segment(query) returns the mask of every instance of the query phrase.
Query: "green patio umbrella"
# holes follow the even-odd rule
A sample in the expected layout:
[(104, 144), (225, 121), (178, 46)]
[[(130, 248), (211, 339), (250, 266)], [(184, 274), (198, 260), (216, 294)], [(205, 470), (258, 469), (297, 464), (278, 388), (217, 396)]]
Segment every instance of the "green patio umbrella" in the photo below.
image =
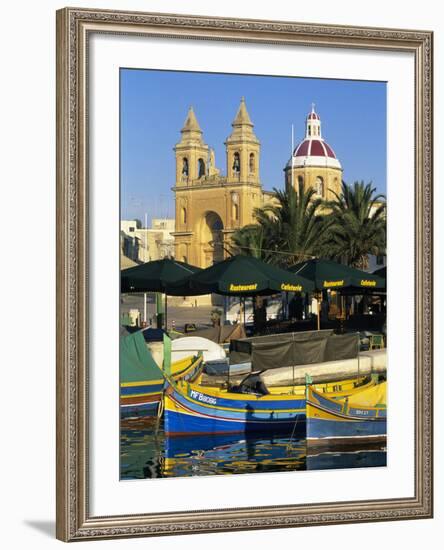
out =
[(318, 291), (331, 289), (334, 290), (350, 289), (365, 292), (373, 290), (384, 290), (386, 286), (385, 278), (354, 268), (339, 263), (331, 260), (317, 259), (310, 259), (289, 268), (292, 272), (302, 276), (310, 280)]
[(383, 278), (386, 280), (387, 278), (386, 270), (386, 266), (383, 267), (378, 269), (377, 268), (374, 272), (373, 270), (373, 275)]
[(172, 259), (167, 258), (160, 260), (152, 261), (126, 269), (121, 272), (121, 293), (148, 292), (158, 292), (165, 293), (168, 285), (194, 273), (201, 271), (201, 269), (192, 265)]
[(180, 280), (187, 276), (202, 271), (198, 267), (172, 259), (166, 258), (161, 260), (152, 261), (126, 269), (121, 272), (121, 293), (135, 293), (156, 292), (165, 294), (165, 326), (167, 322), (167, 289), (170, 284)]
[[(328, 290), (333, 290), (356, 294), (366, 294), (370, 291), (386, 289), (385, 279), (369, 273), (339, 263), (331, 260), (317, 259), (310, 259), (291, 267), (290, 270), (295, 273), (303, 276), (313, 282), (317, 291)], [(320, 321), (319, 300), (317, 313), (318, 325), (318, 331), (320, 328)]]
[(230, 296), (247, 296), (270, 295), (279, 292), (308, 292), (314, 290), (314, 283), (302, 276), (266, 263), (253, 257), (237, 255), (220, 262), (206, 269), (193, 274), (181, 281), (168, 286), (168, 294), (175, 295), (200, 295), (213, 293)]

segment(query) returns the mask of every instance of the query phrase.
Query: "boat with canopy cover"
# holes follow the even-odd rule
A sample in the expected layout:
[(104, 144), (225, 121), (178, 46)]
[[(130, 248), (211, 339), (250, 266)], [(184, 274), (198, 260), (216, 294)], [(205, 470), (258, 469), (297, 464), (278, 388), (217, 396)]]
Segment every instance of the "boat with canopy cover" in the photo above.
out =
[[(241, 388), (237, 391), (222, 388), (206, 387), (182, 380), (168, 384), (164, 397), (164, 432), (169, 435), (193, 435), (204, 434), (257, 433), (290, 434), (305, 435), (305, 426), (306, 386), (298, 386), (282, 388), (282, 393), (269, 392), (258, 376), (255, 383), (246, 388)], [(360, 384), (370, 387), (374, 382), (360, 379), (349, 381), (343, 381), (333, 385), (326, 384), (317, 386), (320, 391), (326, 390), (322, 395), (327, 395), (331, 398), (343, 399), (361, 390)]]
[[(230, 433), (272, 433), (276, 434), (301, 433), (305, 434), (306, 401), (305, 386), (292, 388), (280, 394), (270, 392), (261, 378), (260, 371), (273, 365), (270, 361), (255, 363), (253, 354), (253, 364), (257, 365), (253, 374), (248, 377), (248, 384), (229, 389), (206, 387), (183, 380), (175, 381), (167, 376), (167, 386), (164, 398), (164, 428), (167, 435), (178, 435)], [(325, 348), (326, 344), (325, 338), (316, 340), (310, 339), (290, 340), (291, 346), (290, 355), (297, 358), (308, 342), (311, 352), (318, 356), (320, 352), (314, 352), (314, 344), (320, 348)], [(345, 391), (341, 388), (339, 395), (335, 395), (334, 387), (330, 395), (334, 398), (348, 396), (359, 390), (353, 384)], [(357, 334), (353, 346), (357, 350)]]
[[(161, 401), (165, 383), (165, 374), (163, 370), (155, 361), (147, 345), (143, 335), (141, 331), (121, 336), (120, 341), (120, 409), (122, 418), (132, 417), (149, 416), (157, 414), (159, 405)], [(173, 381), (183, 378), (193, 380), (198, 379), (202, 369), (202, 357), (191, 354), (171, 364), (170, 375)]]

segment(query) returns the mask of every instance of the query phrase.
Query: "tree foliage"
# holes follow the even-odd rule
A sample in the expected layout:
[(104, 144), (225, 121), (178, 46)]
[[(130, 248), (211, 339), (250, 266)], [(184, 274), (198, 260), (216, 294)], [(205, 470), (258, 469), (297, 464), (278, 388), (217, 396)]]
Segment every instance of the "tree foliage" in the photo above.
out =
[(322, 217), (319, 211), (322, 203), (321, 199), (316, 197), (313, 189), (304, 190), (303, 185), (300, 184), (297, 192), (293, 187), (288, 187), (284, 190), (275, 189), (272, 201), (263, 207), (255, 210), (254, 215), (257, 223), (247, 226), (234, 233), (233, 240), (233, 252), (251, 255), (269, 262), (287, 266), (292, 265), (306, 258), (315, 255), (322, 229)]
[(324, 256), (357, 268), (364, 269), (368, 266), (368, 255), (386, 255), (386, 211), (385, 196), (381, 194), (376, 194), (376, 188), (370, 183), (359, 182), (349, 185), (343, 182), (341, 194), (335, 194), (335, 199), (326, 203), (327, 211), (329, 211), (324, 221), (325, 227), (323, 234), (324, 239), (320, 249)]
[(317, 257), (329, 258), (359, 268), (367, 268), (368, 254), (381, 255), (385, 254), (386, 242), (386, 212), (384, 195), (376, 194), (376, 188), (370, 183), (356, 182), (351, 186), (343, 182), (341, 192), (331, 201), (324, 201), (317, 196), (314, 188), (304, 189), (303, 184), (299, 183), (297, 190), (290, 186), (283, 190), (274, 189), (273, 199), (265, 206), (255, 210), (254, 214), (256, 223), (240, 228), (233, 234), (230, 249), (230, 253), (247, 255), (286, 267), (293, 265), (308, 258)]

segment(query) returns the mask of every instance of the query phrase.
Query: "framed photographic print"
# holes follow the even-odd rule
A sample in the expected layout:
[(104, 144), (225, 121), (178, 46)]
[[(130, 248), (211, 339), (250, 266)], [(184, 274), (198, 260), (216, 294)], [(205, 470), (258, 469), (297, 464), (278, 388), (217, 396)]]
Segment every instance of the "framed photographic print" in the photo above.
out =
[(57, 300), (57, 537), (62, 540), (178, 534), (432, 517), (432, 32), (66, 8), (57, 12)]

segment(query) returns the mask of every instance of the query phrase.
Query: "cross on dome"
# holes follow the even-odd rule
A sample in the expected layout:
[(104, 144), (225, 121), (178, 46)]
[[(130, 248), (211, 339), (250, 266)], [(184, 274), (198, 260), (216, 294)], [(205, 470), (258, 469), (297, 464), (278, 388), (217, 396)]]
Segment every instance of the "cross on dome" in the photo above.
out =
[(317, 139), (321, 138), (321, 124), (319, 115), (315, 111), (315, 105), (316, 104), (312, 103), (311, 112), (307, 115), (306, 124), (306, 139), (318, 138)]
[(318, 114), (316, 113), (315, 108), (315, 103), (312, 103), (311, 106), (311, 111), (309, 112), (307, 116), (307, 120), (320, 120), (320, 118)]

